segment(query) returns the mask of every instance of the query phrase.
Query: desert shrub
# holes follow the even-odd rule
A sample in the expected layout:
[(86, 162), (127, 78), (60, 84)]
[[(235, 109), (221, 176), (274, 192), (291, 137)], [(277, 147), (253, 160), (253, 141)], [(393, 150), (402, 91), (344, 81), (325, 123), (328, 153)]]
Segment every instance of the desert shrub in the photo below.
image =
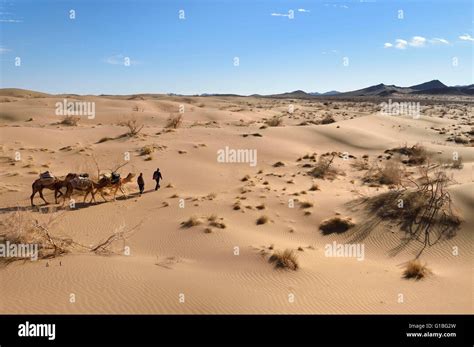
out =
[(280, 116), (273, 116), (273, 117), (269, 119), (265, 122), (267, 126), (276, 127), (282, 125), (283, 121), (282, 117)]
[(287, 249), (286, 248), (283, 252), (279, 251), (275, 251), (268, 259), (269, 263), (274, 264), (275, 268), (288, 269), (296, 271), (299, 267), (296, 254), (293, 250)]
[(72, 126), (77, 126), (80, 120), (80, 116), (66, 115), (62, 121), (60, 123), (61, 125)]
[(375, 183), (387, 185), (397, 185), (401, 184), (403, 176), (403, 169), (400, 163), (394, 160), (391, 160), (386, 162), (383, 166), (379, 166), (376, 162), (372, 167), (371, 166), (365, 175), (362, 180), (366, 183)]
[(338, 216), (330, 218), (329, 218), (325, 220), (320, 224), (319, 228), (322, 232), (325, 235), (333, 233), (342, 233), (346, 231), (355, 226), (355, 223), (351, 222), (351, 218), (342, 218)]
[(366, 199), (367, 208), (371, 214), (375, 214), (381, 219), (390, 220), (400, 225), (401, 230), (405, 232), (408, 240), (416, 240), (422, 243), (423, 246), (418, 255), (419, 256), (426, 247), (434, 244), (442, 239), (453, 237), (462, 222), (462, 218), (455, 210), (452, 203), (452, 199), (447, 189), (448, 185), (451, 181), (448, 177), (445, 172), (439, 169), (432, 173), (426, 168), (420, 169), (421, 175), (419, 181), (412, 181), (415, 188), (401, 188), (380, 194), (376, 196)]
[(321, 124), (330, 124), (336, 122), (334, 118), (330, 115), (325, 115), (321, 121)]
[(182, 114), (178, 114), (176, 115), (170, 115), (169, 119), (168, 117), (165, 127), (165, 128), (172, 129), (176, 129), (180, 127), (182, 123)]
[(191, 216), (189, 219), (183, 222), (181, 222), (181, 226), (184, 228), (190, 228), (199, 225), (203, 223), (203, 220), (200, 218), (196, 216)]
[(265, 215), (263, 215), (257, 219), (256, 223), (257, 225), (261, 225), (265, 224), (269, 222), (269, 217)]
[(413, 165), (419, 165), (423, 164), (427, 161), (428, 157), (428, 153), (423, 145), (418, 143), (410, 147), (406, 145), (402, 147), (394, 148), (384, 152), (393, 155), (395, 152), (403, 156), (407, 157), (407, 159), (402, 159), (402, 163)]
[(273, 167), (281, 167), (285, 166), (285, 163), (284, 163), (280, 161), (279, 161), (275, 163), (274, 162)]
[(335, 155), (334, 153), (331, 158), (320, 156), (318, 160), (312, 170), (309, 172), (312, 177), (323, 179), (327, 177), (333, 177), (337, 174), (337, 170), (335, 169), (331, 166), (333, 162)]
[(138, 123), (138, 122), (135, 118), (131, 118), (121, 122), (120, 121), (119, 125), (129, 128), (128, 129), (127, 133), (124, 134), (124, 136), (133, 137), (137, 136), (140, 132), (143, 129), (144, 125)]
[(313, 204), (314, 203), (305, 201), (300, 203), (300, 207), (303, 209), (313, 207)]
[(428, 268), (427, 268), (426, 264), (424, 265), (417, 259), (408, 262), (403, 273), (403, 277), (407, 279), (412, 279), (419, 280), (426, 277), (427, 276), (433, 272)]
[(456, 169), (462, 169), (463, 167), (463, 160), (462, 156), (459, 156), (457, 160), (453, 160), (451, 166), (451, 168)]
[(152, 154), (154, 151), (154, 146), (152, 145), (144, 145), (140, 150), (140, 154), (141, 156), (148, 155)]
[[(73, 240), (60, 238), (51, 235), (49, 229), (54, 220), (52, 216), (45, 222), (40, 222), (20, 210), (16, 210), (0, 222), (0, 243), (5, 249), (13, 245), (17, 245), (25, 250), (24, 254), (10, 257), (0, 257), (0, 264), (6, 265), (12, 262), (20, 260), (39, 259), (44, 259), (53, 258), (69, 252)], [(35, 254), (30, 254), (26, 250), (38, 252)]]
[(369, 170), (370, 166), (368, 160), (364, 159), (358, 159), (351, 163), (351, 166), (355, 168), (357, 170), (361, 171), (365, 170)]

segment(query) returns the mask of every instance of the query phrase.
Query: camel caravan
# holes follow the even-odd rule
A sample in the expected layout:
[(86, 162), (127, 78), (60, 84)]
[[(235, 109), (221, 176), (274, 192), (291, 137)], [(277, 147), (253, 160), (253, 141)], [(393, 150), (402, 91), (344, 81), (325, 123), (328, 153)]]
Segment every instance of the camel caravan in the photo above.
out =
[[(96, 202), (95, 195), (98, 191), (103, 198), (107, 203), (107, 199), (104, 197), (103, 190), (107, 188), (113, 190), (114, 202), (116, 198), (117, 191), (120, 190), (125, 198), (127, 196), (125, 192), (123, 186), (131, 181), (135, 175), (130, 172), (125, 178), (121, 178), (119, 174), (115, 170), (108, 174), (103, 174), (97, 182), (93, 181), (87, 173), (83, 174), (69, 173), (63, 178), (55, 177), (48, 171), (41, 173), (39, 178), (35, 180), (32, 186), (32, 193), (30, 197), (32, 207), (35, 207), (33, 200), (37, 192), (46, 205), (50, 204), (45, 199), (43, 195), (43, 190), (46, 189), (53, 190), (54, 192), (55, 203), (58, 204), (58, 199), (61, 195), (63, 198), (63, 205), (66, 200), (71, 198), (74, 191), (85, 192), (84, 203), (85, 203), (88, 195), (91, 194), (90, 204), (92, 201)], [(65, 193), (61, 192), (65, 187)]]

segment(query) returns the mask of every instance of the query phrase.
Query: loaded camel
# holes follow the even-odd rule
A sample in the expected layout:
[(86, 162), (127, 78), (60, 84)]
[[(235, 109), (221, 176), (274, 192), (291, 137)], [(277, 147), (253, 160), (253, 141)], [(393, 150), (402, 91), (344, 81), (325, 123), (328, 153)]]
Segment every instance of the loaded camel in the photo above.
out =
[(45, 203), (47, 205), (49, 204), (45, 199), (43, 195), (43, 189), (47, 189), (54, 190), (55, 204), (59, 203), (58, 202), (57, 198), (64, 194), (60, 191), (63, 187), (67, 187), (67, 183), (72, 179), (80, 175), (73, 173), (68, 173), (64, 179), (56, 178), (58, 177), (44, 178), (39, 178), (34, 181), (32, 185), (32, 193), (30, 197), (32, 207), (35, 207), (33, 200), (34, 196), (39, 192), (40, 197)]
[(88, 178), (83, 178), (77, 177), (67, 182), (67, 190), (63, 197), (63, 205), (65, 200), (70, 198), (74, 190), (82, 191), (86, 193), (84, 197), (84, 202), (86, 202), (87, 196), (91, 193), (91, 198), (90, 202), (96, 202), (95, 195), (98, 191), (103, 199), (107, 201), (103, 194), (103, 188), (115, 188), (114, 195), (114, 201), (119, 188), (125, 197), (127, 197), (122, 187), (123, 185), (128, 183), (132, 180), (135, 175), (130, 173), (124, 178), (119, 178), (115, 183), (110, 176), (103, 176), (97, 183)]

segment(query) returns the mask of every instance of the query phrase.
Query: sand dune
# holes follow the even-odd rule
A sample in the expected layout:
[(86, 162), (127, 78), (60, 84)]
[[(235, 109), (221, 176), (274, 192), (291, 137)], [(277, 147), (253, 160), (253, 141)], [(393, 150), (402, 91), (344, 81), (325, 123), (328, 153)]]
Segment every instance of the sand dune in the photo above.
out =
[[(53, 215), (52, 233), (85, 245), (96, 245), (118, 230), (139, 227), (124, 241), (117, 241), (112, 248), (118, 254), (100, 255), (78, 249), (60, 257), (32, 262), (15, 262), (0, 269), (0, 312), (5, 313), (473, 313), (472, 269), (474, 220), (472, 216), (474, 151), (472, 145), (446, 141), (448, 136), (473, 132), (470, 117), (448, 113), (441, 118), (430, 106), (422, 107), (421, 118), (379, 115), (377, 104), (340, 101), (327, 104), (318, 101), (225, 97), (183, 97), (158, 95), (122, 96), (72, 96), (67, 99), (95, 102), (95, 119), (80, 118), (77, 126), (60, 125), (61, 117), (55, 114), (55, 104), (66, 97), (21, 90), (3, 89), (0, 96), (11, 101), (0, 103), (0, 167), (0, 220), (10, 219), (17, 207), (24, 209), (25, 217), (42, 220)], [(399, 244), (403, 234), (398, 226), (382, 223), (375, 226), (363, 241), (365, 256), (363, 262), (351, 257), (327, 257), (324, 247), (332, 242), (349, 243), (356, 235), (352, 232), (324, 235), (317, 229), (323, 220), (338, 215), (351, 217), (357, 227), (367, 222), (363, 210), (351, 207), (349, 203), (362, 195), (373, 196), (388, 190), (387, 186), (371, 187), (360, 180), (365, 173), (353, 167), (355, 161), (368, 154), (370, 164), (378, 159), (384, 164), (386, 149), (422, 143), (433, 162), (449, 161), (454, 150), (463, 157), (463, 169), (445, 169), (456, 181), (449, 188), (455, 207), (463, 217), (463, 223), (453, 238), (439, 242), (425, 250), (421, 258), (433, 271), (432, 275), (420, 281), (402, 279), (403, 264), (415, 257), (421, 245), (415, 242), (394, 256), (389, 251)], [(123, 175), (144, 172), (146, 184), (145, 194), (138, 198), (135, 181), (128, 185), (129, 198), (105, 203), (97, 193), (97, 204), (82, 204), (82, 197), (77, 195), (78, 206), (73, 210), (56, 204), (48, 214), (30, 208), (31, 184), (41, 172), (48, 170), (59, 176), (72, 172), (96, 173), (94, 157), (104, 171), (124, 161), (127, 152), (131, 161), (119, 171)], [(317, 158), (332, 151), (354, 156), (346, 160), (336, 155), (333, 166), (339, 171), (332, 179), (318, 179), (308, 175), (310, 160), (297, 159), (315, 152)], [(226, 146), (236, 149), (256, 149), (258, 156), (255, 168), (246, 163), (218, 163), (215, 153)], [(292, 249), (298, 255), (298, 271), (275, 269), (267, 260), (274, 250)], [(128, 129), (119, 123), (132, 117), (145, 126), (137, 137), (121, 137)], [(174, 130), (164, 129), (169, 117), (178, 114), (180, 105), (184, 105), (182, 126)], [(159, 191), (153, 191), (152, 173), (159, 166), (164, 178)], [(333, 114), (336, 123), (298, 125), (305, 120), (320, 121), (326, 113)], [(180, 225), (192, 216), (200, 217), (203, 223), (186, 229)], [(282, 116), (283, 124), (277, 127), (262, 126), (275, 115)], [(216, 215), (226, 228), (211, 226), (208, 217)], [(438, 106), (448, 111), (457, 110), (463, 105), (445, 103)], [(140, 155), (141, 148), (153, 146), (153, 154)], [(264, 214), (270, 220), (261, 226), (255, 223)], [(414, 178), (417, 174), (417, 166), (405, 166)], [(48, 202), (54, 201), (51, 191), (44, 191)], [(287, 113), (288, 104), (295, 104), (296, 112)], [(294, 208), (289, 208), (289, 199), (296, 199)], [(21, 160), (15, 161), (15, 152), (21, 153)], [(123, 254), (124, 246), (129, 247), (130, 255)], [(301, 208), (302, 200), (313, 206)], [(442, 134), (432, 128), (447, 128)], [(75, 303), (70, 302), (70, 294), (75, 294)], [(452, 247), (457, 247), (459, 254), (454, 256)], [(309, 190), (314, 182), (319, 190)], [(233, 209), (237, 200), (241, 209)]]

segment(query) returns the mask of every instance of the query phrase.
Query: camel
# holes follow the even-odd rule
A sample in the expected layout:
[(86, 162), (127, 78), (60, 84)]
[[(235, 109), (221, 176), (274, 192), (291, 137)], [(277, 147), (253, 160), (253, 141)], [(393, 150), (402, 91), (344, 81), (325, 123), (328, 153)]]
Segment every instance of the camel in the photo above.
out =
[(61, 188), (66, 187), (68, 181), (78, 176), (79, 175), (72, 173), (68, 173), (64, 179), (60, 179), (55, 177), (53, 178), (39, 178), (34, 181), (32, 185), (32, 193), (30, 197), (32, 207), (35, 207), (33, 200), (36, 193), (39, 193), (40, 197), (45, 203), (47, 205), (49, 204), (45, 199), (43, 195), (43, 189), (47, 189), (54, 190), (55, 203), (58, 204), (58, 197), (62, 196)]
[[(105, 187), (107, 183), (101, 180), (97, 183), (93, 181), (87, 177), (75, 177), (67, 182), (67, 190), (63, 197), (63, 205), (65, 200), (70, 198), (74, 190), (78, 190), (81, 191), (86, 192), (83, 202), (85, 203), (88, 195), (91, 194), (91, 198), (90, 202), (96, 202), (95, 195), (95, 191), (96, 191)], [(107, 201), (103, 195), (101, 191), (100, 192), (102, 197)]]
[(63, 197), (63, 205), (65, 200), (70, 198), (74, 190), (86, 192), (83, 202), (86, 202), (87, 196), (91, 193), (91, 198), (90, 202), (96, 202), (95, 195), (98, 191), (106, 202), (107, 200), (103, 194), (103, 189), (107, 187), (115, 188), (114, 195), (114, 201), (119, 188), (125, 197), (127, 197), (121, 185), (128, 183), (132, 180), (135, 175), (131, 173), (129, 173), (126, 178), (123, 178), (118, 181), (113, 183), (110, 178), (112, 177), (104, 176), (97, 182), (95, 182), (88, 178), (81, 178), (77, 177), (70, 180), (67, 184), (67, 190)]
[(123, 185), (127, 184), (127, 183), (131, 182), (135, 174), (131, 173), (129, 173), (125, 178), (121, 178), (116, 182), (112, 183), (111, 178), (112, 177), (104, 176), (99, 180), (98, 185), (99, 186), (95, 192), (99, 191), (103, 198), (107, 201), (102, 194), (102, 190), (106, 187), (115, 188), (114, 193), (114, 202), (116, 199), (116, 194), (119, 188), (125, 198), (128, 197), (123, 189)]

